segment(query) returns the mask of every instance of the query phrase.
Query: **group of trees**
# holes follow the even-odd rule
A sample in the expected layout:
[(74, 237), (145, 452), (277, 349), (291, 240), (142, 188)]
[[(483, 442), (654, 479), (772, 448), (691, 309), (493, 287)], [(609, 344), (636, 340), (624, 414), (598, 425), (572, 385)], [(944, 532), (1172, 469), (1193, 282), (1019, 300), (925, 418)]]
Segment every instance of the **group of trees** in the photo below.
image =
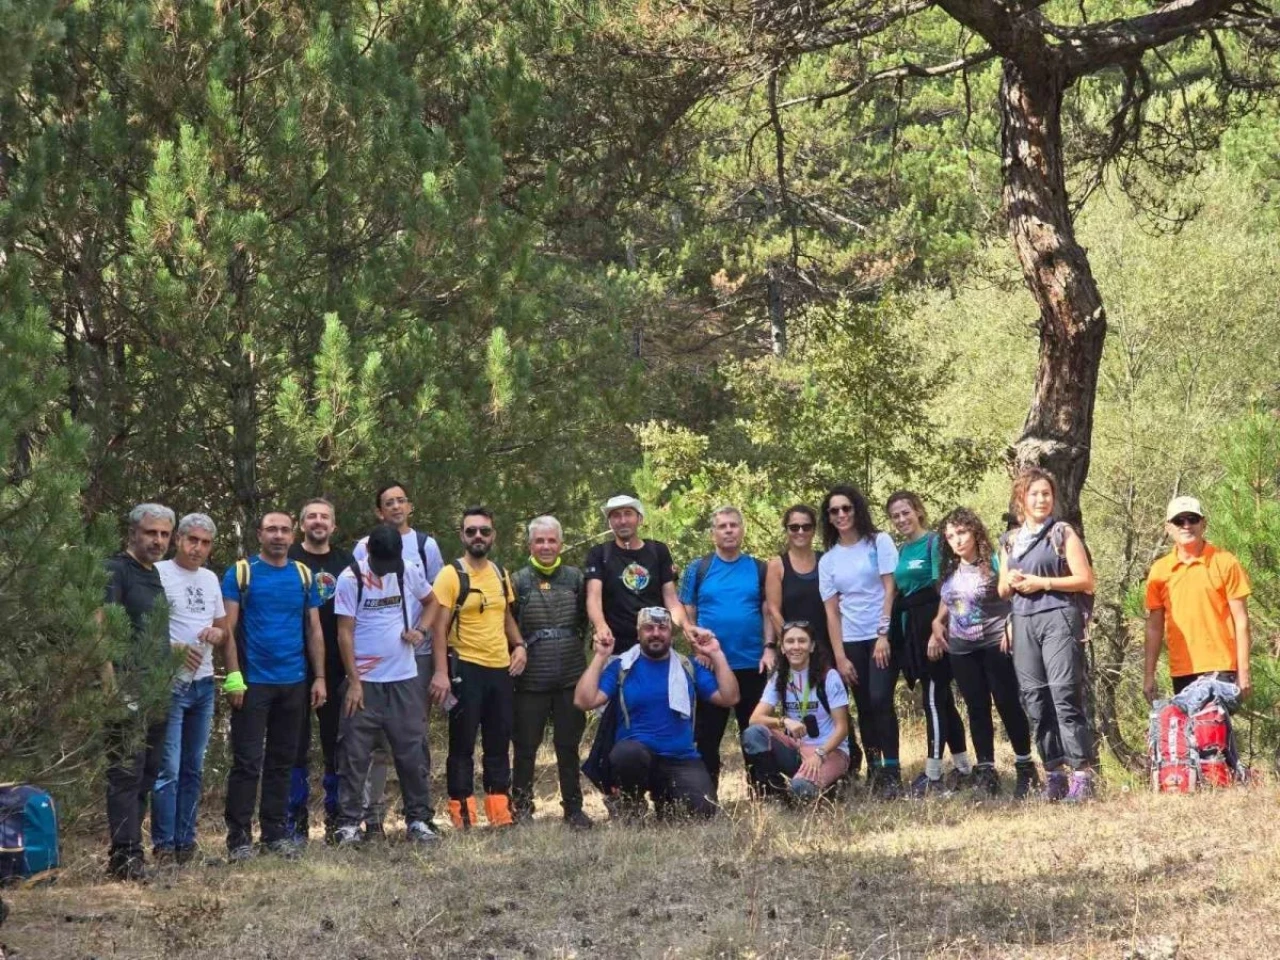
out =
[(425, 528), (447, 531), (464, 501), (495, 503), (511, 551), (519, 520), (554, 511), (580, 544), (600, 532), (595, 502), (629, 486), (656, 506), (650, 524), (686, 557), (701, 551), (705, 511), (726, 499), (744, 505), (757, 549), (771, 549), (780, 507), (848, 478), (877, 495), (909, 483), (940, 507), (965, 498), (999, 515), (1009, 463), (1044, 462), (1063, 479), (1067, 511), (1082, 518), (1105, 575), (1098, 697), (1109, 742), (1122, 756), (1132, 738), (1133, 595), (1159, 542), (1158, 505), (1175, 489), (1208, 488), (1274, 612), (1274, 463), (1274, 257), (1280, 224), (1274, 199), (1276, 9), (1259, 0), (1005, 4), (996, 0), (702, 0), (379, 0), (75, 4), (0, 4), (0, 625), (16, 641), (0, 649), (0, 756), (13, 772), (82, 778), (96, 743), (99, 567), (130, 504), (146, 499), (210, 513), (222, 526), (219, 561), (251, 548), (254, 516), (320, 491), (336, 501), (345, 534), (364, 527), (378, 480), (403, 477)]

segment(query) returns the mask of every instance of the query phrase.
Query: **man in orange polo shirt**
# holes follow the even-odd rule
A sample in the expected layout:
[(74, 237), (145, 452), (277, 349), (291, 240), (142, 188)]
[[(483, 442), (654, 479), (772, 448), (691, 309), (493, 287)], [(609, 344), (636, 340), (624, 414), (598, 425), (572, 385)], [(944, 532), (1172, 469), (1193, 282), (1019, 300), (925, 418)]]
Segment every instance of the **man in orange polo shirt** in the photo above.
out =
[(1207, 521), (1197, 498), (1179, 495), (1168, 504), (1166, 530), (1174, 549), (1153, 564), (1147, 580), (1144, 693), (1150, 702), (1156, 698), (1155, 671), (1162, 645), (1167, 637), (1169, 666), (1175, 694), (1206, 673), (1240, 686), (1242, 699), (1251, 689), (1249, 656), (1250, 636), (1247, 599), (1251, 591), (1247, 575), (1236, 557), (1204, 540)]

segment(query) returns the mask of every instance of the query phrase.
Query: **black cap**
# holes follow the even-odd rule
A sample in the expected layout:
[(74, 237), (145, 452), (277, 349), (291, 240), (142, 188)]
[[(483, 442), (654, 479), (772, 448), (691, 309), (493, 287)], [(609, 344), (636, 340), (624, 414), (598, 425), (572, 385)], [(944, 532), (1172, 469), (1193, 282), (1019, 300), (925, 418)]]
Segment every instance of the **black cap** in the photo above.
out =
[(379, 524), (371, 532), (368, 538), (367, 545), (370, 568), (375, 575), (382, 576), (395, 570), (401, 558), (402, 548), (402, 538), (397, 528), (389, 524)]

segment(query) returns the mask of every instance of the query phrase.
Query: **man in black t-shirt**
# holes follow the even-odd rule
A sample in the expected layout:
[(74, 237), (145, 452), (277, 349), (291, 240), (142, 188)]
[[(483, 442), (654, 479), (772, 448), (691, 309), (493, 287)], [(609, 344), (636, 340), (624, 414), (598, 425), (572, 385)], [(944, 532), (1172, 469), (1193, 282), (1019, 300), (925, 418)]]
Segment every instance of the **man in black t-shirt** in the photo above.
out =
[(640, 501), (631, 496), (619, 495), (608, 500), (602, 510), (613, 534), (613, 540), (594, 547), (588, 552), (585, 567), (587, 613), (597, 638), (611, 638), (615, 655), (623, 653), (637, 642), (636, 622), (639, 611), (647, 607), (664, 607), (671, 612), (673, 625), (689, 635), (706, 633), (689, 623), (676, 591), (676, 571), (669, 548), (661, 541), (644, 541), (637, 534), (644, 517), (644, 509)]
[[(332, 841), (337, 823), (338, 803), (337, 742), (342, 698), (336, 694), (345, 676), (338, 645), (334, 599), (338, 577), (352, 562), (352, 554), (332, 544), (331, 539), (336, 529), (335, 508), (325, 498), (315, 498), (305, 503), (299, 513), (299, 526), (304, 538), (290, 547), (289, 558), (303, 563), (311, 569), (322, 604), (319, 613), (324, 642), (328, 689), (335, 692), (316, 712), (324, 764), (323, 780), (326, 840)], [(309, 718), (303, 726), (292, 776), (286, 829), (292, 838), (306, 842), (309, 831), (309, 756), (312, 726)], [(309, 670), (308, 687), (312, 679)]]
[[(166, 595), (155, 564), (167, 553), (176, 519), (172, 510), (159, 504), (147, 503), (136, 506), (130, 513), (127, 548), (106, 560), (107, 579), (104, 604), (122, 606), (131, 622), (134, 647), (119, 663), (106, 662), (102, 670), (103, 688), (109, 694), (120, 693), (134, 718), (138, 709), (133, 671), (167, 652), (168, 627), (166, 614), (163, 623), (150, 623), (153, 604)], [(109, 872), (116, 880), (146, 880), (146, 872), (142, 842), (142, 822), (146, 801), (156, 777), (167, 721), (167, 711), (147, 721), (145, 743), (140, 746), (130, 737), (131, 717), (112, 722), (107, 729), (107, 814), (110, 837)], [(149, 637), (160, 637), (165, 645), (162, 652), (152, 653), (137, 647)]]

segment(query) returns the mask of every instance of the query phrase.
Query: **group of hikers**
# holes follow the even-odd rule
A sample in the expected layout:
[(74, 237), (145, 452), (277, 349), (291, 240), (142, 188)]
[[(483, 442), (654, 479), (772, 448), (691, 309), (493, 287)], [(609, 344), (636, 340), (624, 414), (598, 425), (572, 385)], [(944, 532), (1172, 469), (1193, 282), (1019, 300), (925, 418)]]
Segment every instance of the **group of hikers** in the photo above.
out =
[[(889, 496), (884, 510), (898, 538), (878, 529), (866, 496), (852, 485), (831, 488), (818, 509), (798, 503), (782, 515), (786, 547), (766, 561), (743, 553), (744, 515), (729, 505), (711, 514), (712, 549), (679, 576), (668, 545), (640, 536), (646, 509), (633, 496), (614, 496), (601, 508), (611, 536), (588, 551), (582, 569), (564, 563), (562, 525), (550, 515), (528, 522), (529, 562), (511, 574), (490, 557), (497, 535), (494, 513), (481, 505), (464, 509), (458, 527), (462, 556), (446, 564), (436, 539), (412, 527), (413, 507), (404, 483), (388, 482), (373, 497), (378, 524), (348, 553), (335, 543), (336, 510), (325, 498), (311, 499), (297, 515), (269, 510), (258, 521), (259, 552), (216, 575), (206, 567), (218, 530), (208, 516), (145, 503), (130, 512), (127, 548), (109, 559), (106, 602), (124, 607), (138, 648), (162, 624), (182, 661), (167, 713), (146, 724), (145, 744), (134, 750), (122, 724), (112, 730), (107, 789), (111, 875), (128, 881), (147, 877), (141, 828), (149, 795), (154, 862), (183, 864), (194, 857), (204, 758), (214, 711), (214, 651), (223, 657), (232, 756), (224, 812), (229, 860), (247, 860), (262, 850), (296, 858), (310, 833), (308, 764), (314, 711), (324, 763), (325, 838), (346, 847), (384, 835), (387, 767), (397, 772), (408, 841), (436, 842), (428, 722), (433, 705), (448, 715), (447, 812), (455, 830), (478, 825), (474, 759), (479, 738), (485, 822), (501, 828), (533, 817), (535, 759), (550, 723), (564, 820), (574, 830), (593, 826), (583, 809), (582, 772), (602, 788), (610, 818), (623, 822), (675, 813), (709, 816), (716, 812), (723, 736), (733, 713), (753, 795), (803, 803), (865, 772), (869, 794), (886, 799), (973, 790), (979, 797), (998, 795), (993, 707), (1015, 753), (1013, 795), (1074, 803), (1094, 797), (1095, 744), (1087, 713), (1084, 645), (1094, 577), (1086, 547), (1070, 524), (1055, 517), (1057, 490), (1051, 473), (1030, 467), (1015, 478), (1009, 527), (995, 543), (975, 511), (956, 507), (931, 529), (920, 497), (905, 489)], [(1160, 651), (1166, 646), (1175, 692), (1202, 675), (1249, 690), (1248, 580), (1238, 561), (1205, 541), (1206, 516), (1197, 499), (1179, 495), (1168, 505), (1166, 529), (1173, 549), (1151, 567), (1143, 689), (1154, 700)], [(903, 788), (895, 694), (899, 677), (920, 690), (928, 736), (924, 770)], [(104, 685), (136, 705), (136, 657), (104, 666)], [(587, 763), (580, 761), (587, 711), (602, 712)], [(690, 657), (672, 648), (677, 629), (689, 640)], [(966, 708), (971, 756), (952, 681)]]

